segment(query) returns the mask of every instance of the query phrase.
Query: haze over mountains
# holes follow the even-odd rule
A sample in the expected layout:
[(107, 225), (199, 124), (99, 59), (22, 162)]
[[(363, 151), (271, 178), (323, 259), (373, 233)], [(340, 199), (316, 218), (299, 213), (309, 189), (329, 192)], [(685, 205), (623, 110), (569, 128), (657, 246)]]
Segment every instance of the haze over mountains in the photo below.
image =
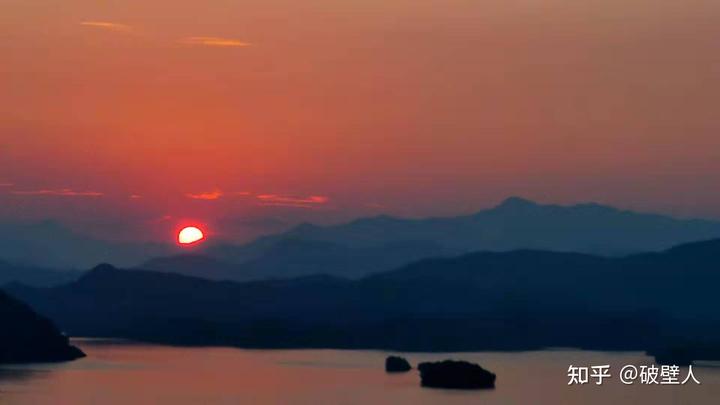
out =
[(121, 266), (131, 266), (142, 262), (150, 257), (168, 254), (172, 251), (169, 246), (158, 243), (144, 243), (114, 242), (101, 240), (75, 232), (57, 222), (48, 220), (39, 222), (29, 223), (6, 222), (0, 224), (3, 230), (0, 234), (0, 259), (14, 264), (57, 269), (86, 269), (102, 262), (111, 262)]
[(62, 270), (14, 264), (0, 260), (0, 285), (12, 282), (20, 282), (28, 285), (42, 287), (52, 286), (67, 283), (80, 277), (83, 272), (71, 270)]
[[(379, 246), (353, 247), (326, 241), (290, 237), (276, 239), (264, 247), (252, 246), (243, 246), (236, 248), (224, 246), (209, 249), (206, 255), (182, 255), (153, 259), (143, 264), (140, 268), (181, 274), (217, 280), (230, 280), (241, 281), (274, 278), (289, 278), (317, 274), (325, 274), (351, 278), (355, 278), (376, 272), (394, 268), (421, 258), (448, 256), (462, 252), (458, 250), (447, 249), (431, 241), (402, 241)], [(247, 254), (245, 261), (238, 257), (238, 253)], [(230, 262), (236, 259), (240, 262)], [(216, 257), (227, 258), (222, 260)]]
[(474, 251), (505, 251), (517, 249), (534, 249), (598, 254), (610, 256), (665, 249), (676, 244), (720, 237), (720, 221), (676, 219), (659, 215), (638, 213), (595, 204), (583, 204), (568, 206), (539, 204), (514, 196), (495, 207), (470, 215), (444, 218), (404, 219), (385, 216), (359, 219), (348, 223), (332, 226), (300, 225), (286, 232), (264, 237), (243, 245), (211, 240), (203, 246), (181, 255), (169, 256), (179, 249), (169, 244), (108, 242), (81, 235), (51, 221), (32, 224), (4, 224), (6, 232), (0, 235), (0, 259), (12, 264), (0, 267), (0, 280), (15, 280), (47, 286), (58, 281), (57, 275), (19, 277), (11, 275), (11, 269), (41, 267), (47, 269), (87, 269), (101, 262), (109, 262), (121, 267), (134, 267), (221, 280), (246, 280), (295, 277), (321, 273), (353, 278), (388, 270), (419, 259), (431, 257), (447, 257)]
[(514, 196), (493, 208), (468, 216), (420, 219), (403, 219), (386, 216), (359, 219), (350, 223), (333, 226), (300, 225), (284, 233), (260, 238), (245, 245), (211, 245), (199, 254), (156, 259), (145, 263), (142, 268), (216, 279), (243, 280), (267, 278), (283, 278), (322, 273), (346, 277), (357, 277), (394, 268), (421, 258), (455, 255), (475, 251), (506, 251), (518, 249), (531, 249), (587, 253), (612, 256), (665, 249), (681, 243), (720, 237), (720, 222), (701, 220), (682, 220), (658, 215), (637, 213), (595, 204), (583, 204), (571, 206), (543, 205)]
[(295, 228), (284, 234), (261, 239), (257, 243), (261, 244), (284, 238), (297, 238), (306, 240), (325, 241), (356, 247), (381, 245), (394, 242), (412, 240), (433, 241), (447, 248), (474, 251), (480, 250), (503, 251), (525, 248), (612, 255), (665, 249), (676, 244), (720, 236), (720, 222), (699, 220), (680, 220), (658, 215), (635, 213), (593, 203), (568, 206), (554, 205), (543, 205), (518, 197), (510, 197), (495, 207), (467, 216), (420, 219), (402, 219), (385, 216), (360, 219), (343, 225), (323, 227), (306, 224)]
[(123, 337), (168, 343), (233, 345), (249, 347), (341, 347), (431, 350), (527, 349), (548, 346), (573, 346), (600, 349), (655, 349), (691, 342), (719, 348), (720, 339), (717, 286), (720, 282), (720, 239), (678, 246), (667, 251), (610, 258), (584, 254), (526, 250), (472, 253), (453, 258), (427, 259), (355, 281), (327, 276), (315, 276), (286, 280), (245, 282), (211, 281), (192, 277), (148, 271), (127, 271), (103, 264), (69, 285), (51, 288), (33, 288), (14, 284), (5, 289), (57, 322), (65, 330), (74, 335)]

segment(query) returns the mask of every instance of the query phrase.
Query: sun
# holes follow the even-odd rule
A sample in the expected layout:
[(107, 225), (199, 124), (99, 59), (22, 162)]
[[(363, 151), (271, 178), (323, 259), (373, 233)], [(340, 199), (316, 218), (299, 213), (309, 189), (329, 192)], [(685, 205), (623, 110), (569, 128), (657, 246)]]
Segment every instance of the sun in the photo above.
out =
[(204, 240), (205, 236), (203, 232), (197, 227), (193, 226), (189, 226), (184, 228), (178, 233), (177, 240), (179, 244), (184, 245), (188, 245), (197, 243)]

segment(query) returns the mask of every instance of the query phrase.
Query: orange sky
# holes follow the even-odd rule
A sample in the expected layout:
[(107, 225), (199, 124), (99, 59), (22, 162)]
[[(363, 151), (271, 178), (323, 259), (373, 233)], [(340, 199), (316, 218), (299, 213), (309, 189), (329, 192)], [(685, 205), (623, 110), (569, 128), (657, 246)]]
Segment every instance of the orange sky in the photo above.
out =
[[(720, 104), (720, 5), (717, 1), (619, 0), (588, 1), (550, 0), (324, 0), (176, 1), (4, 0), (0, 7), (0, 219), (51, 217), (112, 237), (135, 233), (111, 227), (153, 228), (146, 236), (164, 235), (164, 223), (190, 217), (217, 224), (231, 218), (242, 223), (334, 221), (380, 212), (411, 216), (465, 214), (493, 204), (509, 195), (521, 195), (547, 202), (597, 201), (631, 208), (697, 216), (720, 216), (720, 140), (716, 107)], [(244, 238), (255, 232), (252, 224), (225, 235)]]

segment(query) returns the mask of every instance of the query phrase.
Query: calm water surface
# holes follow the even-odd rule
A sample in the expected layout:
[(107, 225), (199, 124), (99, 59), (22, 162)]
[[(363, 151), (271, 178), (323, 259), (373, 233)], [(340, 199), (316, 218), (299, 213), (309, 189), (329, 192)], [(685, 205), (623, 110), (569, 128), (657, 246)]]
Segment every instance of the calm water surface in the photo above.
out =
[[(714, 404), (720, 402), (720, 367), (694, 367), (695, 374), (703, 385), (667, 386), (625, 386), (618, 380), (617, 373), (624, 364), (651, 364), (651, 359), (640, 353), (610, 353), (564, 350), (513, 353), (405, 354), (414, 365), (420, 361), (459, 358), (476, 362), (498, 374), (497, 389), (484, 391), (457, 391), (420, 388), (416, 371), (398, 375), (388, 375), (383, 370), (386, 352), (331, 350), (244, 350), (228, 348), (184, 348), (92, 340), (75, 340), (89, 357), (78, 361), (60, 364), (0, 367), (0, 404), (15, 404), (277, 404), (554, 404)], [(602, 385), (568, 386), (567, 369), (570, 364), (583, 365), (611, 364), (613, 377)]]

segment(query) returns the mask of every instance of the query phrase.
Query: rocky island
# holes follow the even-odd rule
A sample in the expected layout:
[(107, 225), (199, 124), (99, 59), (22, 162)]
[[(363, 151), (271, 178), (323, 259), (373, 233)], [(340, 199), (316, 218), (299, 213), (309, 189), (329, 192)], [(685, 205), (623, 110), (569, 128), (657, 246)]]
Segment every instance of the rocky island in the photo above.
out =
[(405, 358), (397, 356), (388, 356), (386, 359), (385, 366), (386, 372), (391, 373), (402, 372), (406, 372), (412, 369), (411, 365)]
[(490, 389), (495, 387), (496, 375), (478, 365), (464, 361), (445, 360), (441, 362), (431, 362), (419, 363), (418, 368), (421, 379), (421, 385), (424, 387), (458, 389)]

